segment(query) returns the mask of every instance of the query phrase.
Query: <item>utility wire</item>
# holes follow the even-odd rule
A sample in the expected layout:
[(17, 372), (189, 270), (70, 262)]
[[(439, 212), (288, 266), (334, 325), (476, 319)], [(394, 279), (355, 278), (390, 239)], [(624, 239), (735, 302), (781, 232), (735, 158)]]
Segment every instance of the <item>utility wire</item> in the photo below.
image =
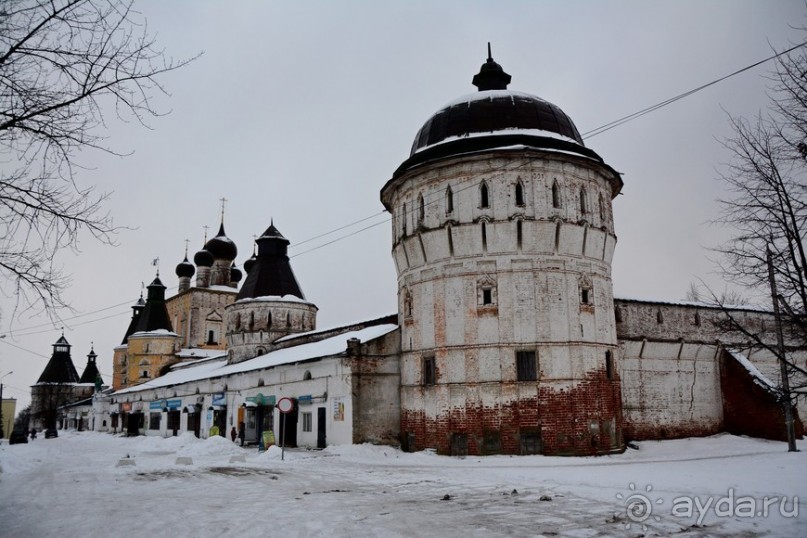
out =
[(582, 134), (582, 138), (587, 139), (602, 133), (673, 103), (718, 83), (742, 73), (769, 61), (807, 45), (807, 41), (752, 64), (719, 78), (656, 104), (593, 129)]

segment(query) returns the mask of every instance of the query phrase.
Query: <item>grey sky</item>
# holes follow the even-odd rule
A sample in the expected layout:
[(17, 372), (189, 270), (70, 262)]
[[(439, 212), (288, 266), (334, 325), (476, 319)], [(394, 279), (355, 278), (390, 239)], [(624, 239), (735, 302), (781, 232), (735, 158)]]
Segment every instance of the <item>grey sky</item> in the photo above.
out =
[[(81, 161), (92, 169), (80, 173), (79, 182), (113, 192), (107, 207), (122, 230), (113, 249), (84, 236), (79, 253), (64, 252), (59, 261), (74, 279), (64, 298), (81, 314), (124, 303), (119, 307), (49, 326), (46, 318), (11, 319), (13, 300), (1, 299), (0, 334), (13, 333), (0, 341), (0, 375), (12, 370), (3, 393), (28, 404), (28, 387), (37, 380), (63, 324), (80, 374), (93, 340), (101, 371), (110, 382), (112, 349), (122, 338), (141, 283), (154, 279), (151, 261), (158, 256), (164, 283), (175, 289), (174, 267), (183, 257), (184, 239), (190, 239), (190, 257), (202, 246), (204, 224), (215, 234), (219, 221), (219, 198), (227, 197), (225, 229), (238, 246), (238, 266), (251, 254), (252, 235), (262, 232), (271, 220), (292, 243), (292, 255), (385, 219), (385, 215), (298, 247), (299, 242), (380, 211), (379, 190), (407, 155), (418, 128), (444, 103), (476, 90), (469, 82), (486, 58), (486, 43), (491, 40), (494, 57), (513, 78), (510, 89), (532, 93), (561, 106), (582, 133), (760, 60), (805, 37), (797, 29), (807, 13), (803, 1), (695, 1), (341, 2), (138, 1), (138, 5), (170, 55), (180, 59), (205, 51), (195, 63), (161, 79), (173, 96), (155, 101), (172, 114), (150, 121), (153, 130), (109, 120), (109, 144), (117, 150), (135, 152), (126, 159), (87, 153)], [(612, 272), (616, 296), (678, 300), (698, 277), (722, 289), (706, 248), (717, 244), (726, 232), (707, 224), (723, 191), (715, 170), (728, 158), (719, 141), (729, 134), (725, 112), (752, 116), (767, 106), (764, 75), (773, 65), (767, 64), (585, 142), (624, 176), (625, 188), (613, 204), (618, 243)], [(292, 265), (307, 299), (319, 306), (318, 326), (324, 328), (396, 312), (396, 279), (391, 257), (390, 226), (384, 223), (342, 241), (293, 258)]]

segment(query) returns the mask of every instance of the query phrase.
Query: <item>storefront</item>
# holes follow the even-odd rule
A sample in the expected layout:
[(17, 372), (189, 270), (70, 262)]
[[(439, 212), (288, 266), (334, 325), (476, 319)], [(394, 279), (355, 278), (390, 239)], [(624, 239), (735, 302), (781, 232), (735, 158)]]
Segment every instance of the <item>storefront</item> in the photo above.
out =
[(213, 413), (210, 422), (212, 425), (211, 430), (211, 435), (227, 436), (227, 415), (226, 394), (222, 392), (223, 393), (214, 393), (212, 396), (212, 403), (208, 410), (208, 411)]
[(257, 394), (246, 398), (245, 402), (239, 410), (239, 425), (243, 420), (246, 429), (245, 444), (259, 444), (264, 431), (274, 431), (274, 406), (277, 398), (273, 395), (266, 396), (260, 393)]

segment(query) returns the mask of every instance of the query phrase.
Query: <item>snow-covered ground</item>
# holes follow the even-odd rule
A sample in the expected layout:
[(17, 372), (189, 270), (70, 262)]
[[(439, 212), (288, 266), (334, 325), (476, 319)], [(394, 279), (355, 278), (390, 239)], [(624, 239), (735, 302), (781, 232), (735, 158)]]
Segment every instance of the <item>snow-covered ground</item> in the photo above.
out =
[[(726, 435), (708, 438), (643, 443), (621, 455), (588, 458), (526, 457), (445, 457), (426, 452), (407, 454), (392, 448), (368, 445), (333, 447), (320, 451), (286, 450), (284, 462), (275, 446), (265, 453), (238, 447), (221, 437), (201, 441), (189, 435), (166, 439), (150, 437), (124, 438), (98, 433), (64, 433), (57, 439), (38, 439), (26, 445), (0, 445), (0, 537), (196, 536), (402, 536), (479, 537), (502, 536), (770, 536), (795, 537), (807, 535), (807, 453), (786, 453), (786, 444)], [(627, 503), (635, 508), (629, 517)]]

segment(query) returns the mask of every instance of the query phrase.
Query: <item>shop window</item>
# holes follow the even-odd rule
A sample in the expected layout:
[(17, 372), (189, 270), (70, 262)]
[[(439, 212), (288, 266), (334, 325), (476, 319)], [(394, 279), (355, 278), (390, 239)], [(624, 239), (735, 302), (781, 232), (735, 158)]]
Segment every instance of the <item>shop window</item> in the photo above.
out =
[(312, 412), (302, 412), (302, 432), (312, 432)]
[(423, 385), (432, 385), (436, 384), (436, 365), (434, 356), (423, 356), (422, 361)]
[(516, 351), (516, 359), (517, 381), (533, 381), (537, 380), (537, 366), (536, 353), (533, 349), (529, 351)]
[(160, 428), (162, 412), (151, 412), (149, 415), (149, 430), (159, 430)]

